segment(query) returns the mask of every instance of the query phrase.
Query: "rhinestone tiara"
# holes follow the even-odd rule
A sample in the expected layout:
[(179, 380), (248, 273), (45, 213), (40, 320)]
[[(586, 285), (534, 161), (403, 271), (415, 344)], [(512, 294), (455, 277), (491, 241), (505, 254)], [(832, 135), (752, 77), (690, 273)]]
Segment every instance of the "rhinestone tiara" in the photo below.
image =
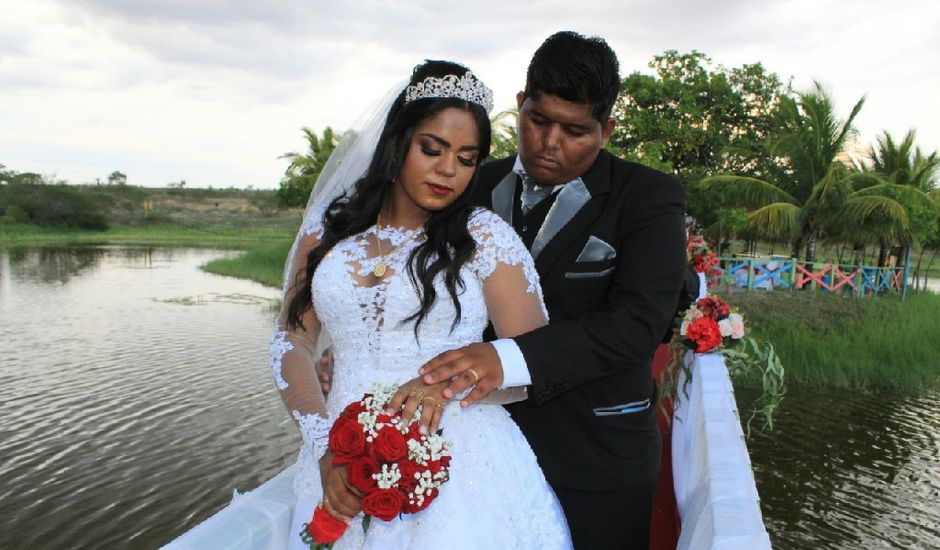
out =
[(492, 91), (474, 76), (472, 72), (468, 71), (461, 77), (451, 74), (441, 78), (435, 77), (428, 77), (416, 84), (408, 86), (405, 91), (405, 103), (424, 98), (456, 98), (475, 103), (481, 106), (489, 113), (494, 106)]

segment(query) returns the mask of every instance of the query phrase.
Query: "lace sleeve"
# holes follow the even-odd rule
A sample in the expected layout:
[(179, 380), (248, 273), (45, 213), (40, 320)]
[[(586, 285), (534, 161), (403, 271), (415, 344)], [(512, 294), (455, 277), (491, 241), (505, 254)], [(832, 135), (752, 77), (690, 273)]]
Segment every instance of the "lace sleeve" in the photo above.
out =
[[(494, 213), (481, 209), (476, 211), (471, 219), (470, 230), (477, 243), (477, 248), (471, 263), (475, 274), (481, 279), (488, 313), (497, 337), (510, 338), (530, 331), (547, 324), (548, 316), (533, 259), (514, 230)], [(526, 387), (516, 387), (491, 392), (485, 402), (507, 403), (527, 399)]]
[(332, 423), (328, 418), (325, 401), (315, 369), (317, 358), (317, 341), (321, 328), (320, 323), (312, 307), (302, 315), (302, 327), (288, 329), (286, 320), (290, 300), (305, 282), (304, 272), (307, 255), (319, 244), (319, 227), (307, 227), (306, 222), (299, 241), (286, 269), (284, 299), (269, 346), (269, 363), (276, 386), (290, 414), (297, 423), (302, 433), (305, 445), (318, 460), (327, 450), (328, 433)]

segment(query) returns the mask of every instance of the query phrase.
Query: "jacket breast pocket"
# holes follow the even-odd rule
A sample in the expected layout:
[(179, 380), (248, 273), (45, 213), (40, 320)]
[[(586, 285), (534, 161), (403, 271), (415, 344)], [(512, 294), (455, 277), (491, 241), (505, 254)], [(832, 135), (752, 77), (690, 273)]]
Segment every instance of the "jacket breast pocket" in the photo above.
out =
[(601, 279), (610, 277), (614, 273), (616, 266), (616, 260), (603, 260), (605, 261), (583, 262), (576, 262), (565, 274), (565, 279)]

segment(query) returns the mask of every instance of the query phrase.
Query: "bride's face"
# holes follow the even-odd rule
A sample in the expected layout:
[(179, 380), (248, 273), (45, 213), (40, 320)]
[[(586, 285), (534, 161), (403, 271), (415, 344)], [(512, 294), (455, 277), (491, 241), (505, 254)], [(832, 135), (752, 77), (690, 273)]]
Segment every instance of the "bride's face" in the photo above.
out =
[(468, 112), (454, 108), (447, 108), (422, 121), (414, 130), (404, 163), (393, 188), (393, 195), (396, 206), (423, 215), (419, 210), (426, 211), (440, 210), (454, 202), (466, 189), (477, 167), (479, 152), (479, 134), (475, 118)]

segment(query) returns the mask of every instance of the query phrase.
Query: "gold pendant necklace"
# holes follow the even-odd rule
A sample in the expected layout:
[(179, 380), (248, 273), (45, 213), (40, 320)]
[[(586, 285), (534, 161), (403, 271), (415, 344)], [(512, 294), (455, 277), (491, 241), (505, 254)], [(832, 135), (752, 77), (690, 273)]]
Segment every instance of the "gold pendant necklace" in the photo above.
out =
[(383, 278), (387, 271), (387, 266), (383, 259), (376, 265), (373, 271), (373, 275), (378, 278)]
[[(380, 230), (381, 225), (380, 220), (381, 215), (380, 212), (377, 216), (375, 236), (377, 249), (379, 256), (379, 261), (373, 269), (372, 274), (377, 278), (381, 278), (385, 276), (388, 270), (388, 267), (385, 256), (382, 251), (381, 245)], [(416, 229), (406, 237), (398, 246), (392, 249), (393, 251), (397, 248), (400, 248), (407, 243), (417, 234), (418, 230)]]
[(380, 260), (376, 265), (372, 272), (375, 277), (380, 278), (384, 277), (387, 271), (387, 266), (385, 262), (385, 257), (381, 250), (380, 225), (380, 215), (377, 217), (375, 239), (376, 237), (376, 244)]

